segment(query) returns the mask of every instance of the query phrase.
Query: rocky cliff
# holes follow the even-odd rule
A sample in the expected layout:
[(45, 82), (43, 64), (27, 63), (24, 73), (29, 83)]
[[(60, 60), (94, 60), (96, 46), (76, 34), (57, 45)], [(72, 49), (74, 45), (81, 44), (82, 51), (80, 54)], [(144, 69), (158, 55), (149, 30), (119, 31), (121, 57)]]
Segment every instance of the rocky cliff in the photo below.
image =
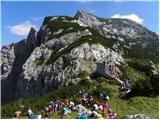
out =
[(96, 68), (96, 62), (101, 59), (111, 54), (116, 64), (120, 65), (125, 62), (125, 58), (132, 58), (147, 59), (151, 61), (155, 64), (158, 63), (158, 36), (143, 26), (130, 20), (124, 19), (105, 19), (97, 17), (89, 13), (82, 11), (78, 11), (74, 17), (62, 16), (54, 16), (46, 17), (39, 31), (37, 32), (32, 28), (27, 38), (17, 43), (12, 44), (7, 46), (3, 46), (1, 50), (1, 56), (2, 64), (1, 62), (2, 80), (2, 104), (8, 103), (19, 98), (30, 98), (30, 97), (43, 95), (61, 85), (77, 84), (79, 82), (78, 73), (81, 71), (87, 71), (91, 73), (95, 72)]

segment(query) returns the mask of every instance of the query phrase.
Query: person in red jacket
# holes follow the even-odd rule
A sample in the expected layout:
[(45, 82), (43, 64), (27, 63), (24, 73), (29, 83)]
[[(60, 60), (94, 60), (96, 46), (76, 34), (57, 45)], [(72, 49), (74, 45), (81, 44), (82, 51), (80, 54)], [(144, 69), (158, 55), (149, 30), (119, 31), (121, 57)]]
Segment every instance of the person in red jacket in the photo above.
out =
[(107, 110), (109, 107), (108, 103), (107, 102), (106, 100), (103, 105), (103, 116), (106, 117)]

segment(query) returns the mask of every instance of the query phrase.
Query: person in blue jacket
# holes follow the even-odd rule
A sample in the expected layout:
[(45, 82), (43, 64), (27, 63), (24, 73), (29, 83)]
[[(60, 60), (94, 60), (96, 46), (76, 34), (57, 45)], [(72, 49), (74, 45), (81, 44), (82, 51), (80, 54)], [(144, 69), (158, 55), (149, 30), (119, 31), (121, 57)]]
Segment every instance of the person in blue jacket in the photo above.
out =
[(81, 113), (78, 113), (76, 120), (77, 119), (81, 119)]
[(81, 119), (88, 119), (88, 117), (86, 113), (84, 113), (81, 115)]

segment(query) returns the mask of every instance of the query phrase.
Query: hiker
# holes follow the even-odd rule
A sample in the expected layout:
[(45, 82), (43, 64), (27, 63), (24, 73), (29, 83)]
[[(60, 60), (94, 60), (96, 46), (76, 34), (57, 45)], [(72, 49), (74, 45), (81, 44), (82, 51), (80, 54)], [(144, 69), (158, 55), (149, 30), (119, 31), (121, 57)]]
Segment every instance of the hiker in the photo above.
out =
[(63, 114), (66, 115), (68, 114), (68, 109), (66, 105), (63, 107)]
[(57, 110), (61, 110), (63, 106), (63, 102), (59, 100), (58, 102), (58, 106)]
[(91, 119), (95, 119), (96, 118), (98, 113), (96, 111), (92, 111), (91, 115), (90, 116)]
[(16, 111), (14, 115), (13, 119), (19, 119), (21, 112), (22, 111)]
[(74, 103), (75, 102), (71, 101), (69, 103), (69, 107), (72, 111), (73, 106), (74, 108)]
[(79, 98), (79, 103), (82, 104), (83, 98), (81, 95)]
[(126, 93), (132, 92), (131, 91), (131, 85), (128, 80), (125, 81), (126, 91), (127, 89)]
[(114, 119), (117, 115), (115, 112), (110, 109), (108, 111), (109, 119)]
[(88, 117), (86, 113), (84, 113), (81, 115), (81, 119), (88, 119)]
[(65, 97), (64, 95), (63, 100), (64, 105), (68, 106), (68, 101), (66, 95)]
[(99, 113), (97, 113), (96, 118), (99, 119), (103, 119), (102, 115)]
[(33, 114), (32, 113), (29, 117), (29, 119), (38, 119), (38, 117)]
[(126, 92), (127, 93), (131, 92), (131, 91), (130, 87)]
[(28, 110), (28, 116), (30, 120), (33, 113), (30, 107)]
[(54, 112), (57, 112), (58, 108), (58, 101), (59, 103), (58, 99), (57, 99), (54, 104)]
[(94, 110), (98, 110), (98, 104), (95, 102), (94, 106), (93, 104)]
[[(54, 113), (57, 112), (58, 109), (58, 100), (57, 97), (54, 97), (54, 99), (52, 101), (50, 101), (50, 105), (52, 105), (52, 111), (54, 111)], [(51, 106), (50, 107), (51, 107)]]
[(121, 84), (119, 88), (120, 91), (124, 91), (125, 89), (125, 88), (124, 84)]
[(46, 119), (47, 118), (49, 117), (49, 107), (46, 106), (44, 109)]
[(109, 96), (105, 96), (104, 99), (106, 101), (108, 101), (110, 99)]
[(106, 100), (103, 105), (103, 116), (106, 117), (107, 110), (109, 107), (108, 103), (107, 102)]
[(131, 85), (128, 80), (125, 80), (125, 78), (122, 84), (121, 83), (120, 90), (122, 91), (126, 91), (126, 93), (132, 92), (131, 91)]
[(53, 115), (54, 109), (52, 105), (50, 105), (48, 106), (49, 110), (49, 112), (52, 116)]
[(91, 96), (90, 94), (88, 98), (89, 106), (93, 105), (94, 100), (92, 95)]
[(88, 100), (89, 94), (87, 92), (83, 94), (83, 99)]
[(86, 105), (88, 101), (89, 94), (87, 92), (83, 94), (83, 98), (82, 103), (83, 106), (87, 106)]
[(77, 119), (81, 119), (81, 113), (78, 113), (76, 120)]
[(94, 100), (92, 95), (88, 95), (90, 96), (88, 98), (90, 103), (94, 102), (92, 101)]
[(103, 91), (104, 92), (100, 92), (99, 97), (100, 99), (105, 100), (109, 100), (109, 96), (107, 96), (107, 94)]
[(37, 116), (34, 115), (30, 107), (28, 110), (28, 115), (29, 119), (37, 119)]
[(100, 92), (98, 97), (100, 97), (98, 98), (102, 100), (104, 98), (103, 93), (103, 92)]
[(102, 111), (103, 110), (103, 106), (101, 105), (99, 105), (98, 110)]

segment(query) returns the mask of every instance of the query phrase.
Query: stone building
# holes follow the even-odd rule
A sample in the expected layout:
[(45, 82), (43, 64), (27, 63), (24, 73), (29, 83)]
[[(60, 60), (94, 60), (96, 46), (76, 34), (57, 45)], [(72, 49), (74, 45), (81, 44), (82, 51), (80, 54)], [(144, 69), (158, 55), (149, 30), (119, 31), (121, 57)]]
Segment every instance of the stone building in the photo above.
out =
[(97, 62), (97, 67), (96, 72), (101, 75), (105, 77), (112, 78), (119, 78), (120, 77), (122, 73), (121, 72), (118, 68), (117, 66), (116, 68), (115, 62), (111, 54), (101, 59)]

